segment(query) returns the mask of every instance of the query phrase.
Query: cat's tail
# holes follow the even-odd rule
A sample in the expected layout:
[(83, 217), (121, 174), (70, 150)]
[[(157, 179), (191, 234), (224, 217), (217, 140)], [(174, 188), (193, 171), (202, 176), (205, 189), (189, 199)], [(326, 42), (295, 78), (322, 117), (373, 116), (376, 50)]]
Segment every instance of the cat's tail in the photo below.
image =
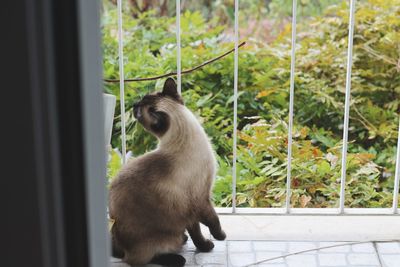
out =
[(124, 250), (119, 247), (115, 239), (114, 233), (112, 231), (111, 233), (111, 238), (112, 254), (111, 252), (112, 257), (121, 259), (124, 258)]
[(115, 246), (115, 244), (112, 244), (112, 254), (111, 252), (112, 257), (122, 259), (124, 256), (124, 251), (121, 249)]
[(180, 255), (170, 253), (172, 254), (162, 254), (157, 256), (152, 259), (150, 263), (164, 266), (173, 267), (182, 267), (185, 265), (186, 261), (184, 257)]

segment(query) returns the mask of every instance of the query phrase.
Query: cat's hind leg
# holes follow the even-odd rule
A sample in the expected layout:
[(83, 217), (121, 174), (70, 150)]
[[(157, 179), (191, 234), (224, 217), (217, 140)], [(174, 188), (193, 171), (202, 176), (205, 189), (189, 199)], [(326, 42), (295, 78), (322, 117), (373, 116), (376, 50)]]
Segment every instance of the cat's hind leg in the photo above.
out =
[(114, 239), (113, 237), (112, 242), (112, 257), (118, 258), (120, 259), (124, 257), (124, 252), (117, 244)]
[(135, 250), (134, 252), (130, 252), (126, 253), (128, 257), (124, 257), (123, 261), (127, 263), (132, 266), (135, 266), (149, 264), (156, 264), (169, 267), (182, 267), (186, 264), (186, 259), (180, 255), (171, 253), (165, 254), (154, 255), (154, 253), (148, 251), (142, 250)]
[(207, 203), (202, 210), (200, 222), (207, 226), (209, 228), (210, 232), (215, 239), (220, 240), (225, 240), (226, 236), (225, 232), (222, 230), (218, 216), (215, 211), (215, 210), (210, 201), (207, 201)]
[(113, 227), (110, 232), (111, 236), (112, 255), (112, 257), (118, 258), (121, 259), (124, 257), (124, 250), (119, 241), (118, 237), (122, 235), (118, 234), (117, 227)]
[(135, 246), (135, 247), (128, 249), (130, 250), (125, 250), (123, 261), (132, 266), (140, 265), (144, 265), (150, 263), (150, 262), (155, 256), (155, 252), (153, 249), (149, 249), (145, 247)]
[(174, 234), (162, 236), (162, 234), (154, 233), (154, 237), (136, 243), (127, 250), (125, 250), (125, 255), (123, 261), (131, 265), (142, 265), (152, 263), (160, 264), (164, 266), (173, 267), (179, 267), (184, 266), (185, 262), (186, 262), (185, 258), (177, 254), (181, 249), (182, 247), (183, 238), (179, 235)]
[(154, 257), (150, 262), (150, 263), (164, 266), (177, 267), (182, 267), (185, 265), (186, 261), (186, 260), (183, 256), (176, 254), (162, 254)]
[(211, 251), (214, 247), (214, 245), (212, 241), (204, 238), (204, 236), (202, 235), (199, 222), (198, 222), (188, 227), (188, 231), (190, 236), (193, 241), (194, 244), (199, 250), (203, 252), (207, 252)]

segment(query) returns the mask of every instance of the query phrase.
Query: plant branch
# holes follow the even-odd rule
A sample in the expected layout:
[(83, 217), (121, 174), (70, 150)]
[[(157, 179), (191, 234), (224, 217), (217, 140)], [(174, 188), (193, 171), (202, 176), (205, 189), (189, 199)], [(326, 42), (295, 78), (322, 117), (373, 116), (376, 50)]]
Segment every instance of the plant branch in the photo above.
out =
[[(233, 49), (230, 50), (219, 56), (212, 59), (206, 61), (201, 64), (190, 69), (184, 70), (180, 73), (182, 74), (186, 74), (192, 72), (201, 68), (218, 60), (226, 56), (235, 51), (234, 47)], [(133, 78), (125, 79), (124, 82), (132, 82), (149, 81), (167, 77), (172, 76), (176, 76), (178, 72), (171, 72), (169, 73), (168, 73), (152, 77), (138, 78)], [(118, 79), (104, 79), (104, 82), (115, 83), (117, 83), (121, 81)], [(238, 49), (246, 44), (246, 42), (243, 42), (238, 45)]]
[(361, 50), (362, 49), (371, 55), (375, 56), (377, 58), (382, 60), (387, 63), (388, 63), (397, 67), (397, 62), (394, 60), (384, 55), (380, 54), (375, 50), (370, 47), (371, 46), (365, 45), (364, 46), (360, 46)]
[[(364, 126), (366, 126), (367, 130), (368, 128), (368, 126), (372, 128), (375, 132), (378, 132), (378, 130), (369, 120), (364, 117), (358, 109), (355, 103), (354, 102), (352, 106), (357, 114), (361, 119), (360, 121), (364, 121), (365, 122)], [(368, 125), (365, 125), (366, 123)]]

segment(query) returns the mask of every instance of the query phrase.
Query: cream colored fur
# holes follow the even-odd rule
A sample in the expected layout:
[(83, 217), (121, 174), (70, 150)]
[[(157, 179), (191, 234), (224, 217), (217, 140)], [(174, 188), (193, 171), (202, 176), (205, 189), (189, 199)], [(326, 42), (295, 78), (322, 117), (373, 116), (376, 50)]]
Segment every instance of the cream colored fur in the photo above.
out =
[[(211, 184), (216, 172), (216, 160), (209, 140), (198, 120), (195, 116), (189, 109), (182, 105), (177, 105), (173, 100), (165, 99), (157, 104), (157, 109), (166, 112), (170, 118), (170, 127), (166, 134), (159, 138), (159, 145), (157, 149), (166, 154), (168, 154), (174, 158), (174, 171), (171, 176), (175, 178), (169, 183), (160, 183), (160, 190), (167, 191), (173, 191), (169, 196), (182, 199), (191, 199), (199, 197), (204, 194), (210, 194), (204, 190), (209, 190)], [(187, 201), (180, 201), (180, 203), (187, 203)]]

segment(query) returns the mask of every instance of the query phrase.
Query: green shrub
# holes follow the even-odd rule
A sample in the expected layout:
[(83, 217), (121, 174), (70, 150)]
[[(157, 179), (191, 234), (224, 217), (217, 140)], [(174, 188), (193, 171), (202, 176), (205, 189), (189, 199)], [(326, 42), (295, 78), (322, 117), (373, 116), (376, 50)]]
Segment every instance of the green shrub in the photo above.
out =
[[(353, 59), (352, 90), (347, 168), (346, 205), (352, 207), (390, 207), (393, 187), (398, 120), (400, 84), (399, 66), (400, 50), (400, 0), (370, 0), (357, 3)], [(298, 207), (332, 207), (338, 204), (341, 164), (341, 149), (347, 49), (348, 6), (344, 3), (327, 8), (323, 16), (303, 17), (298, 26), (296, 62), (292, 175), (292, 205)], [(287, 23), (274, 41), (268, 45), (262, 40), (250, 40), (246, 46), (240, 49), (239, 60), (239, 76), (237, 190), (237, 202), (239, 206), (264, 207), (279, 207), (284, 205), (287, 168), (287, 132), (290, 66), (290, 23)], [(233, 54), (225, 58), (183, 77), (182, 82), (183, 96), (188, 107), (198, 115), (211, 139), (217, 155), (219, 166), (214, 191), (216, 205), (227, 206), (231, 204), (231, 180), (233, 105)], [(148, 77), (176, 70), (175, 18), (158, 17), (151, 11), (134, 18), (126, 13), (124, 17), (125, 29), (125, 77)], [(185, 70), (223, 53), (234, 45), (226, 40), (227, 26), (219, 25), (216, 19), (208, 21), (198, 12), (186, 11), (182, 17), (182, 65)], [(163, 81), (126, 83), (127, 147), (135, 157), (155, 147), (155, 141), (132, 117), (132, 104), (149, 91), (160, 89)], [(102, 20), (103, 34), (104, 76), (108, 78), (118, 78), (118, 53), (115, 9), (105, 9)], [(120, 114), (118, 105), (116, 112), (112, 143), (112, 147), (120, 147)], [(119, 84), (104, 83), (104, 91), (119, 96)]]

